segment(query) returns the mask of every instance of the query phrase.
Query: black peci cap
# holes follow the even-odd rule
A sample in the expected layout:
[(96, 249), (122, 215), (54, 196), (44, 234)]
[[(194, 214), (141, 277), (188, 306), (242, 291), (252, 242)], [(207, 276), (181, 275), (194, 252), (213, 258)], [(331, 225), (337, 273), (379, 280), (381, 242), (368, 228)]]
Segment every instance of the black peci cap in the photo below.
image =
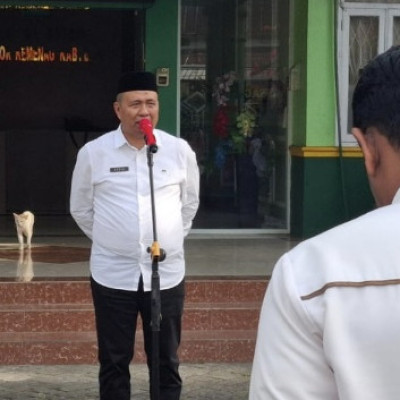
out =
[(136, 91), (134, 90), (147, 91), (145, 90), (158, 92), (155, 75), (150, 72), (143, 71), (139, 72), (129, 72), (122, 75), (119, 80), (118, 85), (118, 89), (117, 94), (129, 91)]

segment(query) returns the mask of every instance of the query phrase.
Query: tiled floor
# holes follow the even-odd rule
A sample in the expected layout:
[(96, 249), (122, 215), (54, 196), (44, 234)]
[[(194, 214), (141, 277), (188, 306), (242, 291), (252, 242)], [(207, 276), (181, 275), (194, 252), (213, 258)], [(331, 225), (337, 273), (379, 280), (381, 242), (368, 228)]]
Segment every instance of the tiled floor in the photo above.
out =
[[(84, 237), (70, 218), (54, 217), (45, 217), (37, 218), (35, 225), (35, 234), (31, 251), (19, 251), (13, 220), (8, 216), (1, 216), (0, 221), (0, 279), (28, 281), (34, 279), (80, 277), (87, 277), (90, 273), (88, 264), (90, 241)], [(297, 241), (291, 240), (289, 236), (283, 235), (222, 236), (213, 234), (201, 235), (193, 233), (189, 235), (185, 243), (187, 266), (187, 276), (263, 276), (270, 275), (277, 259), (286, 251), (295, 245)]]
[[(76, 366), (56, 365), (8, 366), (0, 366), (0, 398), (6, 400), (41, 400), (45, 399), (58, 400), (94, 400), (99, 398), (97, 381), (98, 365), (82, 365)], [(188, 363), (181, 365), (180, 371), (183, 381), (183, 389), (181, 398), (187, 400), (243, 400), (248, 399), (248, 391), (251, 369), (251, 363)], [(149, 400), (149, 392), (148, 371), (145, 363), (131, 365), (132, 385), (132, 399), (139, 400)]]

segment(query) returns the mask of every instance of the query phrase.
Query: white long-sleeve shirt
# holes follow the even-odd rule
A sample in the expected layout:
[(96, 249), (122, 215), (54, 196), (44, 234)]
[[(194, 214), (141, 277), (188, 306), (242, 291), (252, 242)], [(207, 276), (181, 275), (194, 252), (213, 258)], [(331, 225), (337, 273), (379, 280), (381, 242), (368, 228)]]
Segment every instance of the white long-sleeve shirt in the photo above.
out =
[(281, 257), (275, 267), (266, 294), (261, 313), (250, 386), (250, 400), (396, 400), (400, 399), (400, 213), (400, 192), (398, 192), (392, 205), (381, 208), (306, 241)]
[[(92, 241), (90, 264), (91, 273), (95, 281), (107, 287), (129, 290), (137, 290), (139, 278), (143, 274), (144, 290), (151, 290), (151, 257), (147, 250), (154, 242), (149, 171), (147, 152), (147, 145), (139, 150), (129, 145), (120, 128), (108, 133), (88, 143), (80, 149), (72, 178), (70, 204), (70, 212), (80, 228)], [(184, 237), (188, 234), (199, 203), (199, 174), (195, 154), (185, 141), (160, 130), (153, 130), (157, 141), (158, 151), (153, 156), (153, 176), (155, 200), (157, 241), (166, 254), (166, 260), (159, 262), (160, 288), (167, 289), (177, 285), (184, 278), (185, 266), (183, 245)]]

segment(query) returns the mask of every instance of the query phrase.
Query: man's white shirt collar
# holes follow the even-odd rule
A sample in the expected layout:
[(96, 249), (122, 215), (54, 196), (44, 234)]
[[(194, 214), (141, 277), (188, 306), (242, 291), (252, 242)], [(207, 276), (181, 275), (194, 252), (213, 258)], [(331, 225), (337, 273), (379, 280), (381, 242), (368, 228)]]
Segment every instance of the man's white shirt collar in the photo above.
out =
[(393, 199), (392, 204), (396, 203), (400, 203), (400, 188), (399, 188), (396, 193)]
[[(120, 124), (118, 128), (115, 132), (114, 137), (114, 144), (115, 148), (118, 148), (123, 146), (124, 145), (129, 145), (129, 144), (122, 131), (121, 126)], [(159, 134), (157, 129), (153, 129), (153, 133), (156, 139), (157, 146), (160, 147), (161, 143), (162, 142)]]

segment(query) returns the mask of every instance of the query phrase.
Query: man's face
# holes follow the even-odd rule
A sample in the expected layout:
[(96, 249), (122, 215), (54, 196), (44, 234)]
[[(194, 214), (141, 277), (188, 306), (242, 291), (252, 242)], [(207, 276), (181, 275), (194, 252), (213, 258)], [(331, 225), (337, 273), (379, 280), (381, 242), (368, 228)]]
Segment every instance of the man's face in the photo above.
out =
[(157, 92), (151, 91), (128, 91), (120, 94), (114, 104), (114, 110), (121, 123), (122, 131), (127, 135), (143, 137), (143, 133), (139, 130), (139, 121), (145, 118), (149, 119), (154, 127), (157, 125), (159, 118), (159, 104)]

